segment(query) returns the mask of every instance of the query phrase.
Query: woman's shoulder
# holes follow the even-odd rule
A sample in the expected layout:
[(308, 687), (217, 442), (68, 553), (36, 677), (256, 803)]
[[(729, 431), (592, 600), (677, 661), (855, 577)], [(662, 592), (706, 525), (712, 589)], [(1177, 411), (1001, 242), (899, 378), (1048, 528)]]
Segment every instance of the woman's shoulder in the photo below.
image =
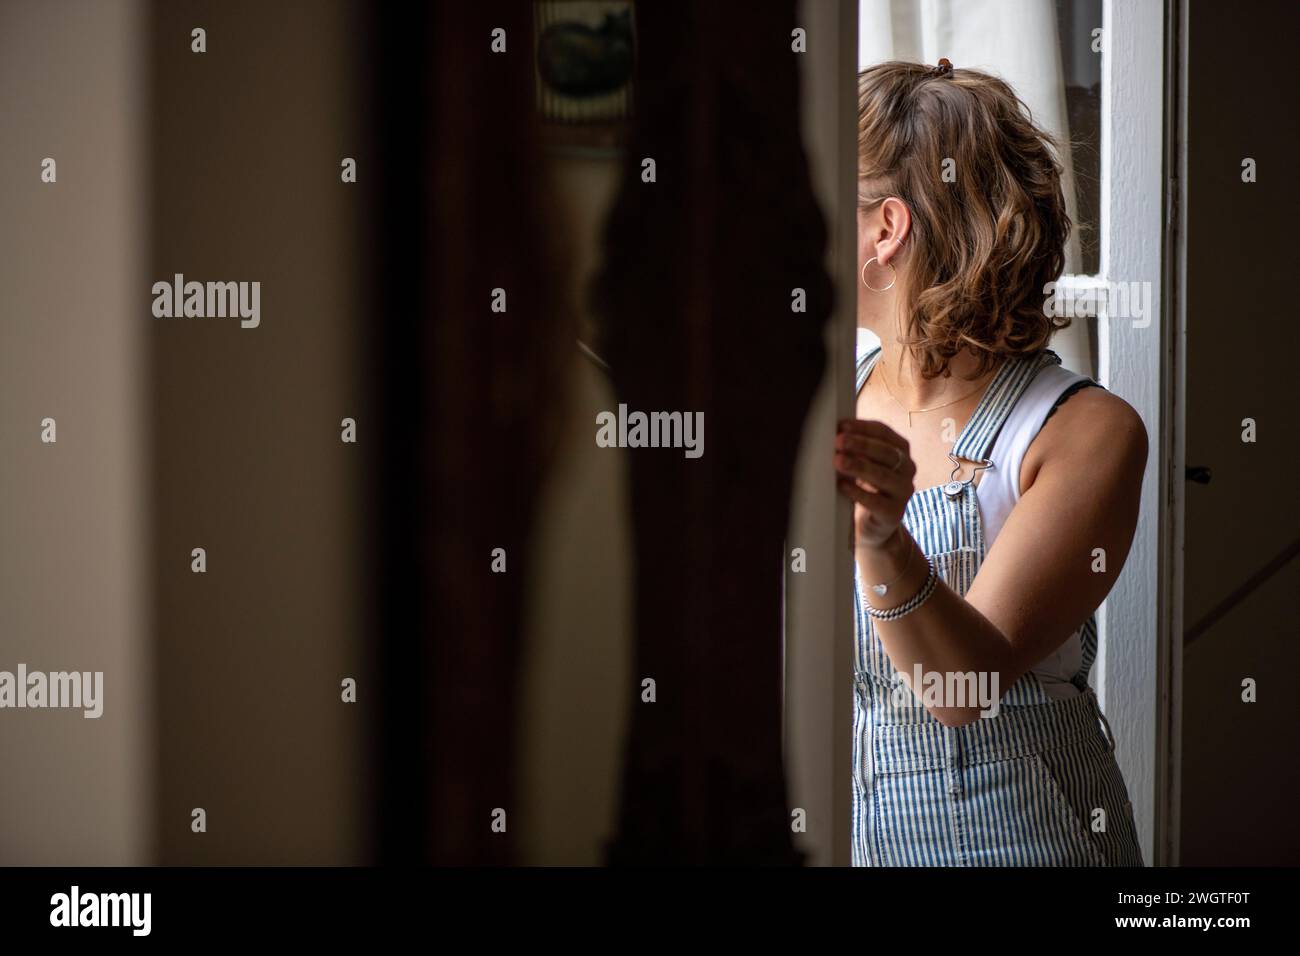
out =
[(1024, 464), (1033, 475), (1047, 462), (1060, 463), (1095, 476), (1111, 474), (1122, 480), (1139, 480), (1145, 468), (1149, 446), (1147, 430), (1138, 412), (1121, 397), (1101, 387), (1083, 387), (1073, 391), (1054, 409), (1028, 450)]
[(1065, 429), (1130, 438), (1141, 436), (1145, 441), (1146, 431), (1145, 426), (1138, 412), (1123, 398), (1102, 387), (1079, 388), (1057, 407), (1057, 414), (1052, 418), (1065, 422)]

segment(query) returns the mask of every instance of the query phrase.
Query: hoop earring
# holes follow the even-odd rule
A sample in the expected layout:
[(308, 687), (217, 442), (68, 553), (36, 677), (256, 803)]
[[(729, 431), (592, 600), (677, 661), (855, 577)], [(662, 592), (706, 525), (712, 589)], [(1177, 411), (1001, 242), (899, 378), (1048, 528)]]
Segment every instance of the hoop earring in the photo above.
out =
[(878, 261), (877, 257), (873, 257), (865, 262), (861, 271), (861, 283), (871, 291), (879, 293), (892, 289), (897, 279), (897, 273), (895, 268), (891, 264), (887, 264), (893, 273), (893, 277), (888, 285), (882, 288), (877, 288), (870, 286), (866, 279), (865, 270), (870, 264)]

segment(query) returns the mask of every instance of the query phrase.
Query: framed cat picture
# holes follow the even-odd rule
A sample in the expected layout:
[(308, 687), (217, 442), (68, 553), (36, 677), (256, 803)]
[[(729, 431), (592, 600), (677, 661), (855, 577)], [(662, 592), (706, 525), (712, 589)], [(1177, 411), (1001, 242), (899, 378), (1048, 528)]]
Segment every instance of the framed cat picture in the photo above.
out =
[(596, 149), (617, 149), (624, 141), (625, 127), (633, 109), (635, 57), (636, 53), (634, 0), (535, 0), (534, 17), (537, 107), (543, 122), (544, 137), (548, 146)]

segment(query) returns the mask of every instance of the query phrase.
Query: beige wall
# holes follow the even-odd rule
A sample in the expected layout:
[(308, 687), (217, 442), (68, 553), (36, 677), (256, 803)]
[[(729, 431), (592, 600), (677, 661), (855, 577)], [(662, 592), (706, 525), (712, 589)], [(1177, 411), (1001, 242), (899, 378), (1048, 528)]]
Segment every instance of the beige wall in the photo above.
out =
[[(521, 862), (532, 864), (593, 865), (603, 864), (604, 844), (613, 834), (628, 706), (625, 677), (632, 662), (631, 539), (623, 449), (599, 449), (595, 443), (595, 414), (618, 407), (607, 375), (575, 346), (561, 441), (540, 507), (529, 601), (525, 615), (520, 761), (522, 813), (517, 835)], [(568, 217), (561, 231), (573, 258), (573, 302), (585, 303), (582, 293), (598, 265), (599, 231), (614, 190), (619, 159), (571, 154), (552, 156), (550, 174)], [(588, 327), (591, 316), (583, 314), (581, 324)]]
[[(1300, 465), (1295, 420), (1295, 367), (1300, 341), (1289, 277), (1294, 273), (1295, 124), (1281, 121), (1286, 109), (1270, 92), (1294, 84), (1287, 65), (1258, 55), (1268, 38), (1296, 33), (1300, 12), (1292, 2), (1269, 2), (1244, 17), (1229, 4), (1190, 4), (1187, 314), (1187, 463), (1212, 467), (1212, 483), (1186, 487), (1186, 624), (1193, 625), (1300, 535), (1300, 501), (1291, 490)], [(1295, 598), (1300, 592), (1300, 560), (1294, 559), (1187, 648), (1184, 657), (1181, 861), (1184, 865), (1300, 864), (1300, 823), (1292, 800), (1300, 780), (1300, 699), (1294, 688), (1300, 665), (1300, 629)], [(1246, 185), (1240, 178), (1243, 157), (1258, 160), (1259, 181)], [(1258, 703), (1242, 703), (1242, 680), (1258, 681)], [(1240, 440), (1245, 417), (1257, 420), (1257, 442)], [(1222, 81), (1249, 64), (1247, 88)]]
[[(142, 312), (137, 308), (145, 276), (142, 252), (147, 160), (140, 141), (145, 125), (140, 4), (28, 0), (0, 4), (0, 270), (0, 670), (14, 672), (20, 662), (35, 670), (104, 671), (104, 712), (100, 719), (85, 719), (79, 710), (0, 710), (0, 864), (124, 865), (146, 862), (151, 851), (148, 720), (150, 679), (142, 585), (146, 511), (142, 495)], [(57, 162), (57, 183), (41, 183), (41, 161), (48, 156)], [(46, 416), (56, 419), (57, 443), (41, 443), (41, 422)]]
[[(369, 572), (366, 531), (379, 517), (365, 510), (365, 478), (377, 464), (377, 425), (366, 404), (367, 333), (378, 320), (361, 299), (365, 209), (376, 201), (379, 175), (367, 140), (359, 58), (365, 49), (352, 3), (157, 3), (153, 8), (153, 189), (151, 280), (181, 272), (195, 280), (261, 281), (261, 326), (252, 330), (221, 318), (154, 319), (142, 310), (151, 348), (154, 524), (152, 574), (158, 669), (159, 786), (156, 825), (162, 860), (169, 863), (326, 864), (360, 862), (367, 852), (366, 794), (373, 775), (367, 724), (377, 700), (368, 665), (372, 630), (364, 613)], [(349, 675), (359, 680), (358, 704), (342, 703), (339, 683)], [(340, 182), (340, 162), (345, 155), (358, 159), (358, 184)], [(340, 422), (346, 415), (358, 421), (358, 444), (341, 443)], [(207, 810), (208, 833), (191, 833), (189, 812), (197, 806)], [(206, 28), (208, 53), (190, 52), (190, 29)], [(190, 572), (194, 547), (207, 548), (207, 574)]]
[[(789, 806), (804, 810), (806, 828), (794, 838), (808, 866), (847, 863), (851, 756), (852, 558), (845, 546), (851, 519), (845, 500), (835, 492), (830, 465), (836, 420), (852, 412), (857, 297), (842, 292), (856, 288), (856, 207), (838, 199), (851, 194), (856, 175), (856, 4), (851, 0), (835, 4), (804, 0), (798, 19), (811, 37), (834, 38), (835, 47), (817, 40), (816, 55), (800, 56), (803, 135), (813, 183), (828, 229), (827, 268), (836, 279), (837, 302), (825, 332), (827, 367), (809, 414), (796, 466), (786, 557), (786, 628), (785, 745)], [(792, 573), (790, 551), (797, 547), (805, 549), (806, 571)]]

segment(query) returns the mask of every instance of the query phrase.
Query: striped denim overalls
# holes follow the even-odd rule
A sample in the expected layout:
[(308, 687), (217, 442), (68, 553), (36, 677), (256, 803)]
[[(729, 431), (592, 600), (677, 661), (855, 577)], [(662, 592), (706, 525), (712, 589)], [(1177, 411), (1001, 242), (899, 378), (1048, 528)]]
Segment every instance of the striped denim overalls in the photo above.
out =
[[(1095, 619), (1091, 616), (1081, 629), (1082, 665), (1071, 681), (1081, 693), (1065, 698), (1049, 696), (1031, 672), (1003, 693), (998, 714), (958, 728), (945, 728), (919, 704), (889, 660), (862, 605), (859, 577), (855, 570), (855, 693), (854, 697), (852, 863), (867, 866), (1142, 865), (1127, 789), (1113, 755), (1114, 743), (1087, 680), (1097, 648)], [(946, 583), (959, 594), (967, 593), (986, 551), (975, 488), (970, 478), (916, 491), (906, 506), (903, 523)], [(986, 462), (1002, 424), (1029, 382), (1045, 365), (1061, 363), (1056, 354), (1046, 349), (1034, 357), (1005, 361), (954, 445), (952, 454), (969, 461)], [(880, 352), (876, 348), (859, 362), (856, 388), (860, 390)]]

